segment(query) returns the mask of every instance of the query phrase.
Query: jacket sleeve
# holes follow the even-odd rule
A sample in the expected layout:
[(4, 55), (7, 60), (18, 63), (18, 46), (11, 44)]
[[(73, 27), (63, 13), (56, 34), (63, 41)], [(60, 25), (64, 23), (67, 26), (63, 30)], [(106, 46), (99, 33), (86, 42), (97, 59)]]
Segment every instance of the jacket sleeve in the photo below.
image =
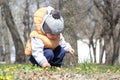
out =
[(38, 63), (40, 66), (41, 66), (43, 62), (47, 62), (47, 60), (43, 53), (44, 44), (43, 44), (42, 40), (39, 39), (34, 37), (35, 38), (31, 38), (32, 50), (32, 55)]
[(68, 51), (72, 48), (70, 44), (67, 42), (65, 40), (61, 32), (60, 37), (60, 43), (59, 43), (61, 46), (62, 47), (67, 51)]

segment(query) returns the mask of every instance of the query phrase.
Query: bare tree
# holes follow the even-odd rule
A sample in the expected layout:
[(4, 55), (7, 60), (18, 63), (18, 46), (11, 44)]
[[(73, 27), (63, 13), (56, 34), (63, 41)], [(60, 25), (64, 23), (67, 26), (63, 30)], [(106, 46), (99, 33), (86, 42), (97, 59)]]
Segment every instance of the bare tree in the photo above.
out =
[(16, 63), (24, 63), (25, 59), (24, 52), (24, 47), (21, 39), (19, 33), (18, 34), (17, 28), (12, 15), (10, 8), (8, 4), (8, 3), (10, 3), (5, 0), (2, 5), (3, 7), (3, 11), (5, 18), (5, 19), (7, 26), (9, 29), (11, 33), (13, 41), (15, 46), (16, 54)]
[(0, 34), (1, 38), (0, 43), (0, 62), (4, 62), (5, 60), (4, 50), (3, 45), (3, 38), (2, 34), (3, 36), (2, 27), (0, 27)]
[(7, 26), (5, 20), (4, 12), (2, 11), (3, 9), (1, 6), (1, 11), (2, 21), (2, 25), (3, 29), (2, 29), (4, 36), (3, 34), (4, 41), (5, 53), (4, 52), (5, 58), (5, 62), (9, 64), (10, 62), (11, 64), (10, 55), (10, 47), (9, 38), (9, 34)]
[[(75, 56), (72, 56), (68, 54), (67, 53), (64, 59), (64, 62), (65, 66), (70, 66), (68, 67), (73, 66), (74, 66), (78, 64), (78, 60), (77, 47), (77, 43), (76, 40), (77, 42), (77, 37), (75, 31), (76, 33), (75, 29), (76, 31), (75, 27), (76, 28), (74, 24), (76, 24), (75, 19), (75, 18), (71, 16), (75, 15), (73, 10), (75, 9), (72, 9), (76, 7), (74, 7), (75, 5), (75, 1), (67, 0), (67, 2), (63, 0), (59, 0), (59, 7), (64, 18), (65, 24), (65, 29), (63, 33), (64, 36), (67, 42), (68, 41), (70, 43), (75, 50), (76, 52)], [(70, 6), (72, 7), (69, 7)]]
[[(119, 41), (120, 37), (119, 39), (120, 35), (119, 36), (120, 32), (120, 27), (118, 27), (118, 23), (120, 16), (120, 10), (119, 6), (120, 2), (119, 0), (93, 0), (94, 4), (101, 13), (103, 17), (103, 26), (102, 24), (103, 29), (102, 27), (101, 37), (103, 37), (104, 41), (104, 49), (102, 50), (105, 50), (106, 54), (106, 64), (118, 64), (119, 49), (120, 47), (120, 39)], [(105, 51), (101, 51), (103, 52)]]
[(25, 6), (26, 6), (24, 10), (23, 20), (24, 28), (24, 42), (26, 43), (29, 37), (29, 35), (31, 31), (30, 26), (29, 27), (30, 23), (29, 16), (30, 18), (29, 13), (29, 4), (28, 0), (26, 0), (26, 2)]

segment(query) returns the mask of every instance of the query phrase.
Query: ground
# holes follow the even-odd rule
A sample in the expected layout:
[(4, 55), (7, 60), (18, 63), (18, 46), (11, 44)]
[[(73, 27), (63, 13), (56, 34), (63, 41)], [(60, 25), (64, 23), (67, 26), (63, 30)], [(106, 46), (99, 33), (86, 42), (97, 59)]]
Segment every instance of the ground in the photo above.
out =
[(62, 73), (61, 72), (59, 73), (60, 72), (54, 73), (48, 71), (38, 72), (23, 72), (25, 71), (21, 72), (21, 74), (16, 76), (19, 76), (16, 78), (19, 78), (19, 80), (24, 80), (22, 79), (27, 80), (120, 80), (120, 75), (118, 74), (104, 73), (97, 73), (91, 74), (87, 75), (89, 74), (76, 73), (72, 74), (68, 72)]
[(4, 64), (6, 65), (0, 64), (0, 80), (120, 80), (120, 67), (118, 66), (113, 66), (99, 65), (83, 64), (78, 65), (80, 66), (75, 67), (67, 68), (69, 67), (65, 67), (59, 68), (59, 67), (43, 68), (39, 67), (30, 65), (28, 64), (11, 64), (13, 65)]

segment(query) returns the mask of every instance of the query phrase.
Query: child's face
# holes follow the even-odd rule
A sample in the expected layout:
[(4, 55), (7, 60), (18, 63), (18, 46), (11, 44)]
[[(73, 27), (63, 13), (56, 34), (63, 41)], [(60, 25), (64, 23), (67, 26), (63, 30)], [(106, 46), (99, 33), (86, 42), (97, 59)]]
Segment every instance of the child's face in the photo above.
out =
[(58, 36), (60, 34), (54, 34), (46, 33), (46, 36), (50, 39), (55, 40)]

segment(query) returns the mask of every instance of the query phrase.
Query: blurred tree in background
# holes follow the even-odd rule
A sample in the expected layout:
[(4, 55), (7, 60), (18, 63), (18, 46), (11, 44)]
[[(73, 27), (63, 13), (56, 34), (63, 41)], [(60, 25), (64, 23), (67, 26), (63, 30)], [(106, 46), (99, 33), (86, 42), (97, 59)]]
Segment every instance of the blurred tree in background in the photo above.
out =
[[(96, 63), (96, 49), (97, 43), (99, 40), (100, 46), (100, 57), (99, 61), (102, 65), (102, 60), (104, 52), (106, 55), (106, 64), (118, 64), (120, 49), (120, 0), (1, 0), (0, 3), (1, 20), (0, 21), (0, 34), (1, 38), (0, 43), (0, 60), (9, 63), (11, 63), (11, 54), (15, 54), (15, 62), (20, 63), (25, 63), (27, 58), (24, 54), (24, 49), (26, 42), (29, 37), (29, 33), (34, 29), (33, 19), (33, 15), (36, 10), (41, 7), (46, 6), (51, 6), (55, 8), (60, 10), (65, 22), (65, 29), (63, 33), (66, 40), (67, 41), (72, 45), (76, 52), (77, 53), (73, 56), (66, 54), (66, 55), (64, 59), (64, 65), (67, 66), (76, 66), (78, 63), (78, 54), (84, 54), (84, 52), (80, 53), (78, 53), (77, 40), (79, 40), (83, 41), (84, 39), (88, 39), (90, 43), (85, 43), (87, 44), (89, 48), (93, 50), (94, 58), (94, 60), (91, 56), (91, 61), (92, 63)], [(14, 48), (15, 48), (15, 52), (10, 50)]]

